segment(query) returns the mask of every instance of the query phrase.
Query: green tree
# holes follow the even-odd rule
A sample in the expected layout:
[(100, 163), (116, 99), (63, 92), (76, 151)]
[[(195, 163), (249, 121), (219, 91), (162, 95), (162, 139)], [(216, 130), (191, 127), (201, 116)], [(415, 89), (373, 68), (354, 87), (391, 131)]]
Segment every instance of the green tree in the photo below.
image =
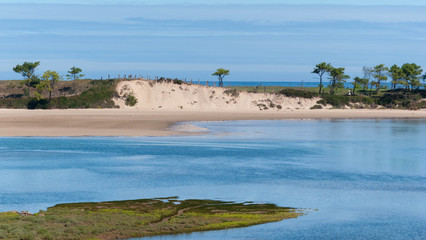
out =
[(216, 72), (211, 75), (214, 76), (218, 76), (219, 82), (219, 86), (222, 87), (223, 87), (223, 78), (228, 75), (230, 71), (222, 68), (218, 68)]
[(352, 92), (355, 96), (356, 90), (356, 88), (362, 85), (364, 84), (362, 83), (364, 83), (366, 79), (361, 78), (359, 77), (355, 77), (353, 83), (352, 81), (353, 86), (353, 90)]
[(50, 87), (48, 81), (42, 80), (37, 84), (35, 86), (36, 91), (34, 93), (34, 98), (37, 102), (43, 99), (43, 92)]
[(68, 72), (69, 74), (66, 75), (68, 80), (73, 80), (73, 92), (76, 93), (76, 89), (77, 83), (76, 85), (77, 80), (79, 80), (86, 75), (82, 74), (82, 69), (78, 68), (74, 66), (73, 67), (72, 66)]
[(364, 78), (363, 85), (363, 90), (366, 91), (371, 80), (372, 72), (373, 74), (373, 69), (371, 67), (365, 66), (364, 66), (362, 70), (363, 72), (363, 80)]
[(405, 88), (407, 90), (409, 90), (411, 85), (411, 89), (417, 88), (420, 87), (420, 82), (419, 80), (421, 75), (423, 71), (420, 66), (417, 65), (413, 63), (406, 63), (402, 65), (401, 70), (402, 70)]
[(384, 64), (380, 64), (380, 65), (375, 66), (373, 70), (374, 75), (373, 76), (376, 80), (374, 83), (374, 84), (376, 87), (376, 94), (378, 93), (381, 85), (382, 81), (386, 81), (388, 78), (387, 76), (389, 69), (387, 66), (386, 68)]
[(323, 85), (323, 76), (325, 73), (329, 73), (333, 67), (332, 66), (330, 63), (323, 62), (318, 64), (317, 64), (315, 69), (314, 69), (312, 73), (314, 74), (318, 74), (320, 80), (319, 89), (319, 94), (321, 94)]
[(52, 93), (56, 87), (57, 83), (62, 79), (56, 71), (51, 71), (49, 70), (45, 72), (42, 77), (42, 81), (46, 87), (44, 88), (48, 90), (49, 94), (49, 102), (50, 102), (52, 97)]
[(397, 84), (401, 84), (404, 82), (401, 82), (404, 76), (404, 74), (402, 70), (399, 66), (395, 65), (393, 65), (389, 70), (389, 75), (392, 79), (391, 83), (392, 85), (391, 89), (395, 90), (397, 85)]
[(334, 94), (336, 86), (337, 86), (344, 83), (342, 82), (346, 82), (346, 79), (349, 79), (350, 77), (344, 73), (345, 69), (346, 68), (332, 68), (330, 72), (330, 78), (331, 82), (330, 83), (331, 87), (330, 90), (330, 94)]
[(24, 83), (27, 85), (27, 95), (29, 99), (30, 97), (30, 90), (32, 82), (35, 76), (35, 71), (36, 69), (40, 64), (39, 60), (38, 62), (25, 62), (21, 65), (16, 65), (13, 69), (13, 71), (20, 74), (26, 79)]

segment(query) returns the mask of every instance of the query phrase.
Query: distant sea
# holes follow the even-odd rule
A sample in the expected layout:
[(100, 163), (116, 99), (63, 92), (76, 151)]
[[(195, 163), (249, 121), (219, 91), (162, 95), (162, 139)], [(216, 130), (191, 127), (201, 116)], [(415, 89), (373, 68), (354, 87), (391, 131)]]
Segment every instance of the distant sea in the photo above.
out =
[[(224, 81), (224, 86), (272, 86), (293, 87), (317, 87), (319, 86), (319, 82), (273, 82), (241, 81)], [(344, 83), (345, 88), (353, 88), (353, 84), (351, 82), (348, 82)], [(211, 86), (212, 86), (215, 82), (217, 86), (217, 81), (209, 81), (208, 83), (210, 87)], [(388, 87), (389, 88), (391, 87), (390, 83), (384, 83), (383, 85)], [(206, 81), (200, 81), (201, 86), (202, 85), (206, 85), (207, 83)], [(328, 86), (328, 82), (324, 82), (324, 86)], [(193, 82), (196, 83), (198, 82)]]

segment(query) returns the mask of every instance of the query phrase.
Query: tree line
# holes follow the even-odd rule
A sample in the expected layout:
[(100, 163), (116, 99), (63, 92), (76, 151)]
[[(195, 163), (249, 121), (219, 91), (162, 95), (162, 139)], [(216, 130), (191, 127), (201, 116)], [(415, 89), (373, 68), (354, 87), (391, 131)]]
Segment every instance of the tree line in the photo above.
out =
[[(382, 87), (383, 82), (386, 82), (390, 77), (391, 81), (391, 90), (396, 90), (401, 85), (405, 91), (409, 91), (418, 90), (422, 85), (420, 81), (421, 79), (426, 80), (426, 74), (422, 76), (423, 69), (415, 63), (406, 63), (401, 66), (394, 65), (389, 68), (382, 64), (372, 67), (364, 66), (362, 69), (363, 77), (357, 76), (353, 78), (353, 87), (352, 94), (355, 94), (357, 88), (361, 88), (365, 91), (369, 89), (371, 93), (373, 88), (375, 88), (376, 95)], [(336, 88), (341, 87), (345, 81), (351, 77), (345, 73), (345, 68), (342, 67), (338, 68), (334, 67), (329, 63), (323, 62), (316, 65), (312, 73), (318, 75), (320, 80), (319, 89), (319, 93), (322, 94), (323, 92), (322, 88), (324, 87), (323, 82), (325, 75), (328, 75), (330, 91), (330, 94), (334, 94)]]
[[(16, 65), (13, 69), (13, 71), (23, 76), (25, 80), (20, 83), (26, 86), (25, 92), (28, 98), (30, 98), (30, 92), (32, 87), (36, 89), (36, 92), (33, 93), (34, 97), (37, 101), (43, 99), (43, 93), (47, 91), (49, 95), (48, 99), (50, 101), (52, 97), (52, 93), (56, 87), (57, 83), (61, 80), (63, 80), (63, 76), (60, 76), (58, 72), (49, 70), (45, 71), (41, 77), (37, 76), (35, 73), (40, 64), (40, 60), (36, 62), (25, 62), (21, 65)], [(76, 93), (76, 82), (84, 76), (81, 69), (74, 66), (71, 67), (66, 76), (68, 80), (73, 80), (73, 92)]]

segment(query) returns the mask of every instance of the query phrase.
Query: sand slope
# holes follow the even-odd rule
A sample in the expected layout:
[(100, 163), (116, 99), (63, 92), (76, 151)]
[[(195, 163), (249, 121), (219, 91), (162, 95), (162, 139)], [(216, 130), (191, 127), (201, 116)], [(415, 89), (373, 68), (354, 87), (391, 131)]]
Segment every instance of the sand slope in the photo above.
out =
[[(260, 120), (299, 119), (345, 119), (349, 118), (362, 119), (402, 118), (407, 119), (426, 119), (426, 110), (410, 111), (406, 110), (352, 109), (332, 109), (310, 110), (311, 106), (315, 105), (318, 99), (301, 99), (258, 93), (241, 93), (237, 96), (225, 93), (226, 89), (194, 85), (178, 85), (170, 83), (159, 83), (153, 84), (148, 81), (138, 80), (120, 82), (118, 86), (119, 97), (114, 100), (122, 109), (91, 109), (57, 110), (28, 110), (0, 109), (0, 136), (159, 136), (203, 133), (209, 130), (192, 125), (190, 121)], [(126, 107), (125, 102), (125, 94), (133, 93), (138, 99), (138, 104), (134, 107)], [(175, 124), (178, 122), (186, 122), (181, 124)]]
[(300, 109), (308, 109), (315, 105), (319, 98), (310, 99), (300, 98), (291, 98), (280, 95), (272, 94), (239, 92), (235, 93), (225, 88), (211, 87), (193, 84), (184, 84), (180, 85), (168, 82), (158, 82), (143, 80), (136, 80), (132, 81), (125, 81), (118, 83), (117, 90), (119, 97), (114, 99), (115, 103), (122, 108), (130, 108), (125, 105), (126, 94), (132, 94), (138, 99), (138, 103), (134, 108), (142, 110), (187, 110), (210, 111), (280, 111)]

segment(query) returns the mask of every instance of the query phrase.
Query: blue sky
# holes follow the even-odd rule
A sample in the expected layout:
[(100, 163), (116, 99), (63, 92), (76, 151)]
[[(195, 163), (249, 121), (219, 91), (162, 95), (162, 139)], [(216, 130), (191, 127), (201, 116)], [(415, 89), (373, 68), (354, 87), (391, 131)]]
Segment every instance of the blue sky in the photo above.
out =
[(288, 1), (283, 0), (251, 1), (230, 0), (200, 1), (152, 0), (140, 1), (130, 0), (66, 1), (42, 0), (34, 1), (24, 0), (0, 0), (0, 79), (21, 79), (11, 68), (25, 61), (42, 61), (39, 74), (48, 69), (55, 70), (65, 75), (67, 69), (75, 65), (82, 68), (88, 77), (97, 78), (120, 74), (138, 74), (207, 80), (215, 80), (210, 74), (220, 67), (231, 69), (230, 81), (315, 81), (314, 75), (310, 74), (315, 64), (324, 61), (347, 68), (347, 72), (353, 77), (360, 74), (363, 65), (371, 66), (383, 63), (388, 65), (414, 62), (426, 68), (426, 1), (402, 1), (398, 0), (376, 1), (318, 1), (310, 0)]

